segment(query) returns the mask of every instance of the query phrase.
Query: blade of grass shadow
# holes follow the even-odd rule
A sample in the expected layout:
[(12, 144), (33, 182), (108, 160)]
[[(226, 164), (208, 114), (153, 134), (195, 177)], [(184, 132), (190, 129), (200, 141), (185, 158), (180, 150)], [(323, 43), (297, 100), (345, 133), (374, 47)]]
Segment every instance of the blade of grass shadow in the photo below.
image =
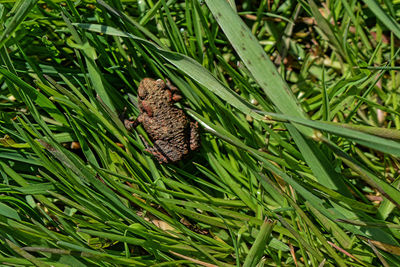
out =
[[(199, 209), (203, 211), (209, 211), (215, 213), (219, 218), (223, 219), (222, 215), (228, 217), (232, 218), (240, 222), (247, 221), (256, 225), (262, 225), (262, 221), (252, 216), (246, 215), (242, 213), (229, 209), (222, 208), (215, 206), (211, 205), (208, 203), (198, 203), (187, 201), (182, 200), (166, 199), (161, 199), (161, 197), (158, 201), (162, 203), (167, 202), (175, 205), (179, 205), (184, 207), (187, 208), (192, 208)], [(147, 197), (143, 194), (141, 194), (143, 197), (149, 199), (148, 197)]]
[(1, 256), (0, 254), (0, 261), (4, 264), (8, 264), (18, 266), (18, 265), (23, 266), (27, 266), (32, 265), (32, 263), (24, 258), (9, 257)]
[[(379, 207), (378, 211), (381, 216), (382, 220), (386, 220), (391, 213), (395, 210), (396, 205), (391, 202), (390, 200), (386, 199), (385, 198)], [(395, 189), (400, 190), (400, 177), (399, 177), (391, 184)]]
[(377, 208), (371, 204), (367, 204), (356, 200), (352, 198), (348, 198), (339, 193), (324, 186), (305, 176), (304, 178), (305, 180), (304, 182), (308, 185), (309, 189), (321, 192), (323, 196), (328, 196), (326, 197), (331, 198), (337, 202), (341, 202), (354, 209), (374, 214), (377, 213)]
[(306, 202), (306, 207), (311, 210), (311, 211), (315, 217), (319, 220), (321, 225), (328, 231), (330, 231), (342, 247), (348, 248), (351, 247), (353, 241), (339, 225), (335, 222), (330, 220), (322, 214), (316, 209), (308, 202)]
[(0, 216), (6, 216), (4, 217), (11, 218), (17, 220), (21, 220), (21, 219), (17, 211), (9, 206), (1, 202), (0, 203)]
[(89, 145), (87, 141), (88, 135), (85, 131), (74, 118), (69, 115), (70, 122), (71, 128), (72, 128), (79, 143), (80, 147), (86, 158), (90, 163), (98, 167), (98, 163), (95, 155)]
[[(6, 47), (2, 47), (1, 49), (0, 47), (0, 59), (2, 64), (0, 65), (4, 65), (7, 70), (11, 73), (15, 74), (16, 76), (16, 70), (14, 66), (9, 53), (8, 52)], [(7, 79), (6, 80), (5, 82), (9, 90), (14, 97), (18, 99), (21, 99), (20, 94), (19, 96), (18, 90), (12, 82)]]
[(250, 147), (246, 145), (236, 137), (227, 131), (223, 127), (214, 124), (209, 121), (203, 117), (199, 114), (191, 110), (186, 111), (191, 115), (197, 120), (198, 120), (205, 130), (210, 132), (218, 136), (222, 139), (231, 144), (242, 149), (259, 155), (263, 157), (286, 167), (289, 167), (285, 161), (278, 157), (258, 150)]
[(335, 171), (333, 167), (332, 163), (320, 148), (311, 140), (306, 138), (291, 124), (285, 124), (291, 135), (295, 141), (299, 149), (306, 161), (309, 165), (314, 175), (317, 179), (320, 184), (324, 184), (331, 189), (336, 190), (347, 197), (352, 198), (352, 196), (350, 192), (344, 183), (342, 175)]
[(127, 264), (130, 266), (149, 266), (148, 263), (144, 263), (133, 259), (129, 259), (124, 257), (120, 257), (115, 255), (110, 254), (97, 251), (98, 250), (91, 249), (64, 241), (59, 241), (58, 240), (57, 245), (64, 248), (67, 248), (72, 251), (80, 252), (84, 255), (88, 255), (86, 256), (92, 258), (98, 263), (98, 261), (108, 262), (113, 265), (117, 263), (123, 264)]

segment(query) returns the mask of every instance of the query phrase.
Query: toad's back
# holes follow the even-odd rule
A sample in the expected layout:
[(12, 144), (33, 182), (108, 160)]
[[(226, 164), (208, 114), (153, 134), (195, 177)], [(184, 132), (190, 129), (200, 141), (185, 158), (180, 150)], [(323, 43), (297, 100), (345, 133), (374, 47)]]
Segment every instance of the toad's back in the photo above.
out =
[(160, 162), (174, 162), (178, 161), (191, 150), (196, 150), (199, 146), (198, 124), (190, 121), (186, 114), (180, 109), (173, 104), (181, 98), (177, 88), (173, 86), (168, 82), (166, 83), (162, 80), (155, 80), (148, 78), (144, 78), (140, 83), (138, 91), (138, 101), (140, 110), (140, 114), (137, 121), (142, 124), (147, 133), (154, 143), (154, 147), (149, 147), (146, 150), (156, 156)]

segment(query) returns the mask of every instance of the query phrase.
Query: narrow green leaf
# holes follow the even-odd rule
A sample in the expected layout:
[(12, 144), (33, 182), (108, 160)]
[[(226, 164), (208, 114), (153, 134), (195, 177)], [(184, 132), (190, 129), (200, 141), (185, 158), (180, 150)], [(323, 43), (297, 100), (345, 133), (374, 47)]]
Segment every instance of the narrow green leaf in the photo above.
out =
[[(102, 74), (97, 65), (96, 60), (97, 58), (96, 51), (89, 43), (85, 38), (81, 39), (78, 34), (73, 28), (72, 24), (66, 16), (62, 12), (62, 16), (69, 29), (74, 33), (73, 35), (77, 43), (76, 47), (82, 51), (85, 57), (86, 61), (86, 65), (91, 83), (92, 83), (93, 88), (105, 104), (111, 109), (115, 111), (115, 108), (109, 95), (111, 93), (107, 91), (103, 82)], [(71, 41), (70, 43), (72, 46), (73, 44)]]
[(36, 266), (41, 267), (49, 267), (51, 266), (39, 260), (31, 254), (25, 251), (21, 248), (9, 240), (7, 239), (5, 240), (7, 244), (7, 245), (11, 247), (15, 252), (31, 262), (33, 264)]
[(42, 108), (53, 118), (57, 121), (62, 123), (68, 126), (68, 123), (65, 118), (53, 103), (47, 98), (33, 87), (28, 84), (18, 77), (6, 69), (0, 68), (0, 74), (2, 74), (6, 77), (23, 91), (24, 91), (26, 95), (30, 98), (30, 100), (35, 102), (37, 106)]
[(24, 20), (31, 10), (35, 6), (38, 1), (39, 0), (26, 0), (22, 1), (18, 2), (19, 5), (16, 12), (12, 17), (11, 21), (9, 22), (8, 23), (5, 29), (0, 36), (0, 48), (2, 48), (5, 44), (13, 35), (12, 35), (18, 28)]
[(264, 250), (265, 250), (267, 246), (268, 240), (271, 236), (272, 228), (273, 230), (275, 223), (276, 225), (276, 221), (273, 221), (266, 219), (260, 229), (260, 231), (257, 236), (248, 254), (247, 255), (243, 265), (243, 267), (249, 267), (256, 266), (259, 262), (261, 258), (264, 254)]
[(21, 220), (20, 216), (19, 216), (17, 211), (14, 209), (5, 204), (0, 202), (0, 216), (3, 216), (17, 220)]
[[(280, 120), (289, 120), (295, 123), (301, 124), (312, 128), (324, 131), (340, 136), (345, 137), (355, 142), (370, 148), (380, 151), (398, 156), (400, 156), (400, 145), (398, 142), (362, 132), (354, 130), (353, 129), (357, 127), (351, 126), (349, 127), (342, 124), (330, 123), (327, 122), (313, 121), (305, 119), (297, 118), (275, 113), (261, 112), (271, 117)], [(320, 133), (316, 132), (314, 138), (316, 140), (322, 139), (324, 138)]]

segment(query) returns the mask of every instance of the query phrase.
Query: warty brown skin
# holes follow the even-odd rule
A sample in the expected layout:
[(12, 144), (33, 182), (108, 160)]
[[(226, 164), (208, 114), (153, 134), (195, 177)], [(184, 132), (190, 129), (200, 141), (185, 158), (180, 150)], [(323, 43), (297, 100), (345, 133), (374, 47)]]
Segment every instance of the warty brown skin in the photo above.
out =
[(124, 121), (128, 129), (134, 127), (139, 123), (141, 123), (155, 146), (151, 147), (145, 141), (146, 150), (155, 156), (160, 163), (173, 163), (181, 160), (191, 151), (198, 149), (200, 144), (200, 140), (198, 123), (191, 122), (183, 111), (174, 105), (175, 102), (180, 100), (179, 90), (168, 82), (166, 84), (162, 79), (155, 80), (148, 78), (144, 78), (140, 83), (138, 90), (138, 100), (140, 113), (135, 122)]

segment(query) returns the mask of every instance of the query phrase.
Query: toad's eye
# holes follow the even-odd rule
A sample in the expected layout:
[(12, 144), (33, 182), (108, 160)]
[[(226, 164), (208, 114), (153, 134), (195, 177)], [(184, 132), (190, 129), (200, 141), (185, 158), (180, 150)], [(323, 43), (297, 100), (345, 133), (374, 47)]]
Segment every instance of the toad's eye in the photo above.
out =
[(145, 98), (145, 96), (143, 95), (139, 95), (139, 99), (142, 100), (146, 99)]

